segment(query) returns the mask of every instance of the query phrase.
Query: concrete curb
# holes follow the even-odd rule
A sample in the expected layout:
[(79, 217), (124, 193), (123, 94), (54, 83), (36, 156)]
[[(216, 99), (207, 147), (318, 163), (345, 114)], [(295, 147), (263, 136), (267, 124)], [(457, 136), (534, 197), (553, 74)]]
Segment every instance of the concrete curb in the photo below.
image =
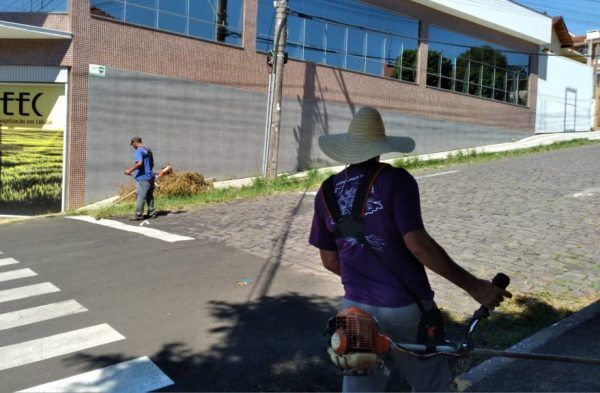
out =
[[(531, 352), (549, 341), (558, 337), (569, 330), (590, 319), (600, 313), (600, 300), (598, 300), (580, 311), (540, 331), (512, 346), (506, 351), (519, 352)], [(455, 380), (457, 386), (457, 390), (461, 392), (466, 390), (480, 382), (486, 378), (500, 371), (517, 359), (495, 357), (487, 360), (465, 373), (456, 377)]]
[[(514, 150), (522, 149), (576, 139), (600, 140), (600, 131), (590, 131), (588, 132), (575, 132), (548, 134), (539, 134), (524, 138), (518, 141), (470, 148), (466, 148), (449, 151), (403, 157), (401, 158), (413, 159), (415, 158), (424, 161), (439, 159), (444, 159), (461, 152), (493, 153)], [(256, 177), (246, 178), (215, 182), (213, 184), (215, 188), (241, 187), (251, 185)], [(342, 165), (317, 169), (318, 172), (338, 172), (346, 167)], [(307, 176), (308, 170), (291, 175), (291, 177), (303, 177)], [(392, 163), (399, 158), (386, 159), (382, 162)]]
[[(545, 134), (538, 134), (527, 137), (518, 141), (463, 149), (404, 157), (408, 159), (418, 159), (424, 161), (447, 158), (460, 152), (469, 152), (474, 151), (478, 153), (489, 152), (499, 152), (522, 149), (576, 139), (600, 140), (600, 131), (592, 131), (588, 132), (576, 132)], [(246, 186), (250, 186), (258, 177), (244, 178), (212, 182), (215, 189), (232, 188), (240, 188)], [(94, 209), (98, 209), (107, 206), (118, 198), (114, 196), (80, 208), (76, 210), (79, 211)], [(346, 167), (343, 165), (316, 169), (319, 173), (328, 172), (338, 172)], [(303, 171), (291, 175), (292, 178), (302, 178), (307, 176), (310, 171)], [(392, 163), (399, 158), (386, 159), (382, 162)]]

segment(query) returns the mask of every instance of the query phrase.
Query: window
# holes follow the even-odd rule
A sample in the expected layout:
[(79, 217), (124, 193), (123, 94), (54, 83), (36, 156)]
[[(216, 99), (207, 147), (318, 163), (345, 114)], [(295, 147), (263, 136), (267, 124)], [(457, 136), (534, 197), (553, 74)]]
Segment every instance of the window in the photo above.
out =
[(68, 12), (68, 0), (0, 0), (0, 12)]
[(429, 46), (427, 76), (427, 85), (443, 89), (523, 106), (527, 105), (528, 95), (529, 63), (529, 55), (514, 52), (500, 46), (435, 26), (431, 26), (429, 34), (430, 41)]
[(91, 13), (95, 15), (110, 18), (156, 29), (230, 44), (238, 46), (242, 46), (242, 30), (243, 0), (91, 0)]
[[(389, 11), (365, 4), (356, 0), (341, 1), (337, 0), (296, 0), (290, 3), (291, 12), (287, 21), (288, 35), (286, 47), (289, 57), (380, 76), (414, 82), (416, 78), (418, 43), (418, 22)], [(257, 50), (265, 52), (273, 49), (275, 14), (272, 0), (259, 0), (257, 24)]]

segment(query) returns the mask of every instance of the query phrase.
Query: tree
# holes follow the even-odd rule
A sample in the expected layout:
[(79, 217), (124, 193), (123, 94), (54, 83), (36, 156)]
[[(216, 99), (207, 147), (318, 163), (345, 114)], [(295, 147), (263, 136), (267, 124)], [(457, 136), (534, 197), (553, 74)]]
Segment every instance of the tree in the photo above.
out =
[(418, 54), (418, 49), (405, 49), (402, 53), (402, 55), (397, 57), (393, 66), (388, 64), (386, 68), (391, 69), (391, 71), (387, 76), (395, 79), (399, 79), (407, 81), (416, 81), (416, 74)]

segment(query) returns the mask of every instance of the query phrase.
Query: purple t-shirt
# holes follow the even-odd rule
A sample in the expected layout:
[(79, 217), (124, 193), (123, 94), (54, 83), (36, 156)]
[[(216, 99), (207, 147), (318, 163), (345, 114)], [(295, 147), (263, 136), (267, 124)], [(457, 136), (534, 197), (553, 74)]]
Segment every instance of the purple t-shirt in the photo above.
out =
[[(410, 231), (424, 229), (421, 215), (419, 193), (416, 181), (405, 169), (386, 167), (380, 172), (370, 192), (364, 217), (364, 236), (378, 255), (385, 260), (386, 266), (353, 238), (336, 238), (333, 233), (334, 223), (325, 205), (321, 189), (316, 193), (314, 213), (309, 243), (322, 250), (338, 251), (340, 259), (341, 277), (347, 299), (371, 305), (386, 307), (400, 307), (414, 303), (413, 299), (398, 281), (397, 276), (402, 277), (405, 284), (423, 300), (433, 300), (433, 294), (423, 266), (410, 252), (405, 245), (402, 236)], [(359, 182), (365, 171), (365, 166), (360, 164), (351, 166), (334, 177), (335, 192), (342, 215), (350, 212)], [(391, 273), (389, 269), (394, 269), (395, 273)]]

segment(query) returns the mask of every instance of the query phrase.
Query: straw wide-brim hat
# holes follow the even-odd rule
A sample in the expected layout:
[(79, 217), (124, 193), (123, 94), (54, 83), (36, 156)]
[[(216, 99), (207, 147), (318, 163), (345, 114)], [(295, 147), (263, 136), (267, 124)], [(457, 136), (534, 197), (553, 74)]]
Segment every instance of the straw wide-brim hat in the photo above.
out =
[(415, 143), (413, 139), (408, 137), (388, 136), (385, 133), (385, 129), (381, 115), (376, 109), (369, 107), (364, 107), (360, 109), (351, 122), (347, 133), (324, 135), (319, 138), (319, 146), (326, 155), (332, 159), (341, 163), (352, 164), (363, 162), (385, 153), (394, 152), (409, 153), (415, 149)]

